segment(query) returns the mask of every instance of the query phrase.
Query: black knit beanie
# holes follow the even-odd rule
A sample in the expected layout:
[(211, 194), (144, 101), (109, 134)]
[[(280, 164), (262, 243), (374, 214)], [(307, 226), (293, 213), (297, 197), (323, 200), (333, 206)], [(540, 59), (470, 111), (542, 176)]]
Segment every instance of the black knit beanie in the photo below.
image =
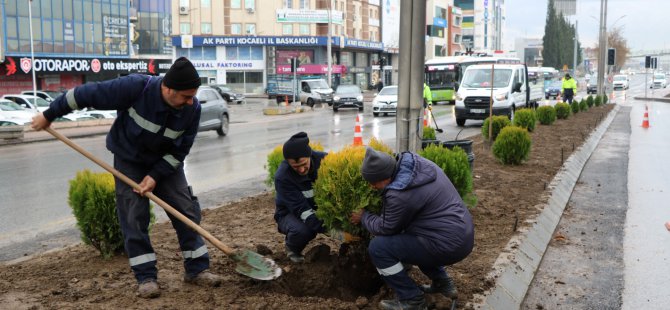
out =
[(291, 137), (284, 143), (283, 148), (283, 154), (285, 159), (296, 159), (311, 156), (312, 151), (309, 145), (309, 138), (305, 132), (299, 132)]
[(384, 152), (377, 151), (367, 146), (361, 169), (362, 177), (368, 182), (372, 183), (384, 180), (392, 177), (396, 166), (396, 160), (390, 155)]
[(163, 84), (170, 89), (180, 90), (197, 89), (201, 84), (199, 74), (191, 62), (186, 57), (179, 57), (174, 63), (165, 75), (163, 79)]

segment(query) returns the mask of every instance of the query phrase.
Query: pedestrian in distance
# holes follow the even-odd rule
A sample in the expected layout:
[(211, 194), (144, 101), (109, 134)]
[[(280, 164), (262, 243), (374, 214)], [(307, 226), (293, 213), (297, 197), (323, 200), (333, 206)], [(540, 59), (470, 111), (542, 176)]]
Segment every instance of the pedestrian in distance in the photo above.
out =
[[(362, 226), (374, 236), (369, 244), (368, 250), (371, 260), (388, 286), (394, 290), (397, 300), (382, 300), (379, 305), (383, 309), (427, 309), (424, 294), (439, 293), (453, 300), (457, 299), (457, 289), (453, 281), (445, 271), (444, 266), (459, 262), (471, 253), (474, 243), (474, 227), (471, 215), (455, 188), (442, 169), (432, 162), (414, 153), (404, 151), (396, 158), (368, 147), (366, 151), (361, 170), (362, 177), (374, 188), (380, 191), (382, 196), (382, 210), (380, 215), (361, 210), (351, 214), (350, 219), (351, 223)], [(432, 280), (432, 284), (419, 286), (408, 276), (408, 270), (413, 265), (418, 266), (421, 271)]]
[(432, 110), (432, 93), (430, 88), (424, 81), (423, 90), (423, 99), (424, 103), (423, 105), (424, 109), (428, 107), (431, 107)]
[(304, 132), (299, 132), (288, 139), (283, 146), (283, 153), (284, 159), (275, 173), (276, 208), (274, 218), (278, 226), (278, 231), (285, 235), (285, 247), (288, 258), (294, 263), (301, 263), (305, 260), (302, 252), (309, 242), (315, 238), (317, 234), (325, 231), (322, 221), (317, 218), (315, 214), (317, 206), (314, 200), (313, 184), (316, 180), (321, 162), (328, 153), (312, 150), (309, 144), (308, 135)]
[[(176, 60), (164, 77), (158, 77), (134, 74), (98, 83), (88, 83), (71, 89), (53, 101), (48, 109), (33, 118), (32, 127), (36, 130), (46, 129), (57, 118), (76, 110), (90, 107), (100, 110), (118, 110), (118, 115), (106, 138), (106, 146), (114, 155), (114, 168), (139, 184), (139, 192), (115, 177), (115, 185), (117, 214), (124, 237), (124, 246), (132, 270), (138, 283), (138, 295), (144, 298), (155, 298), (161, 294), (157, 281), (156, 255), (150, 241), (148, 230), (150, 218), (149, 200), (143, 195), (152, 192), (198, 225), (201, 219), (201, 209), (197, 198), (188, 184), (184, 172), (184, 161), (194, 142), (198, 130), (201, 107), (195, 95), (201, 83), (200, 78), (192, 63), (187, 59), (183, 57)], [(220, 286), (222, 278), (208, 271), (210, 262), (207, 248), (201, 236), (179, 220), (167, 213), (176, 232), (184, 261), (185, 274), (183, 278), (185, 282), (203, 286)]]
[(577, 92), (577, 85), (576, 81), (572, 78), (571, 77), (569, 73), (566, 73), (564, 78), (562, 82), (562, 86), (564, 102), (566, 102), (570, 104), (573, 102), (573, 98), (574, 96)]

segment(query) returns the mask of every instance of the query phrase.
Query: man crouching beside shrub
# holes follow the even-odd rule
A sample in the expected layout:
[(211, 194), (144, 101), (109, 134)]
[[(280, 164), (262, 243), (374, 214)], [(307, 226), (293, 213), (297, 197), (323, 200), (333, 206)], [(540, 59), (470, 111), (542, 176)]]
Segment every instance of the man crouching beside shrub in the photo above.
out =
[[(363, 210), (353, 213), (350, 219), (353, 224), (360, 224), (375, 236), (370, 242), (368, 251), (372, 261), (388, 286), (394, 290), (397, 300), (383, 300), (380, 304), (381, 309), (427, 309), (424, 293), (439, 293), (454, 300), (457, 296), (457, 289), (443, 267), (461, 261), (471, 253), (474, 243), (474, 228), (471, 216), (460, 196), (442, 169), (430, 161), (414, 153), (404, 152), (398, 156), (398, 160), (385, 153), (367, 147), (361, 170), (362, 177), (374, 188), (381, 191), (383, 206), (381, 216)], [(417, 265), (423, 273), (432, 280), (432, 284), (419, 287), (408, 275), (405, 267), (410, 265)]]
[(301, 132), (292, 136), (283, 146), (283, 154), (285, 159), (280, 165), (275, 175), (276, 207), (274, 218), (278, 225), (278, 231), (286, 235), (285, 240), (286, 251), (290, 260), (295, 263), (300, 263), (304, 261), (302, 252), (308, 243), (316, 237), (317, 233), (324, 233), (323, 223), (315, 216), (316, 205), (314, 199), (313, 184), (316, 180), (321, 161), (328, 153), (312, 150), (309, 145), (309, 139), (306, 133)]

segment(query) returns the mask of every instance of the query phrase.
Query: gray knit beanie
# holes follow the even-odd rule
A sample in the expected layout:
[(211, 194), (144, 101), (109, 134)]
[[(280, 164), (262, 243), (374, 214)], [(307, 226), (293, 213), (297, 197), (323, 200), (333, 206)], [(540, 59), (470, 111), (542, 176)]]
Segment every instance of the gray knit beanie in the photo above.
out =
[(365, 180), (371, 183), (387, 179), (392, 177), (396, 166), (396, 160), (391, 156), (385, 152), (377, 151), (367, 146), (361, 169), (361, 174)]

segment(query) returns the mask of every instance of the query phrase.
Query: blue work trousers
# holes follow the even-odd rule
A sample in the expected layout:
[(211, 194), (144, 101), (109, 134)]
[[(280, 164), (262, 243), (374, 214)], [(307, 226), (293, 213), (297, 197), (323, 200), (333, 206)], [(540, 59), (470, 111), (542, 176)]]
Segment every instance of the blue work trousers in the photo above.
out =
[(390, 236), (377, 236), (372, 239), (368, 247), (368, 251), (373, 263), (388, 286), (392, 288), (399, 300), (407, 300), (424, 294), (415, 283), (408, 275), (406, 268), (412, 265), (418, 266), (423, 273), (432, 280), (443, 279), (448, 276), (443, 266), (450, 261), (449, 257), (439, 257), (428, 252), (415, 235), (400, 234)]
[(307, 244), (316, 237), (317, 233), (309, 227), (301, 220), (292, 214), (290, 213), (276, 218), (279, 232), (286, 235), (285, 240), (288, 249), (298, 254), (302, 253)]
[[(139, 284), (148, 279), (157, 279), (156, 256), (151, 244), (148, 231), (150, 219), (149, 199), (141, 196), (133, 191), (132, 187), (115, 177), (117, 214), (124, 237), (124, 246), (132, 269)], [(174, 173), (158, 181), (153, 193), (182, 214), (199, 225), (201, 218), (201, 210), (197, 198), (193, 195), (184, 175), (183, 166), (180, 166)], [(209, 268), (209, 258), (206, 246), (200, 235), (178, 219), (167, 213), (176, 232), (184, 261), (184, 267), (187, 275), (194, 276)], [(140, 183), (152, 168), (125, 161), (115, 156), (114, 161), (114, 167), (135, 182)]]

